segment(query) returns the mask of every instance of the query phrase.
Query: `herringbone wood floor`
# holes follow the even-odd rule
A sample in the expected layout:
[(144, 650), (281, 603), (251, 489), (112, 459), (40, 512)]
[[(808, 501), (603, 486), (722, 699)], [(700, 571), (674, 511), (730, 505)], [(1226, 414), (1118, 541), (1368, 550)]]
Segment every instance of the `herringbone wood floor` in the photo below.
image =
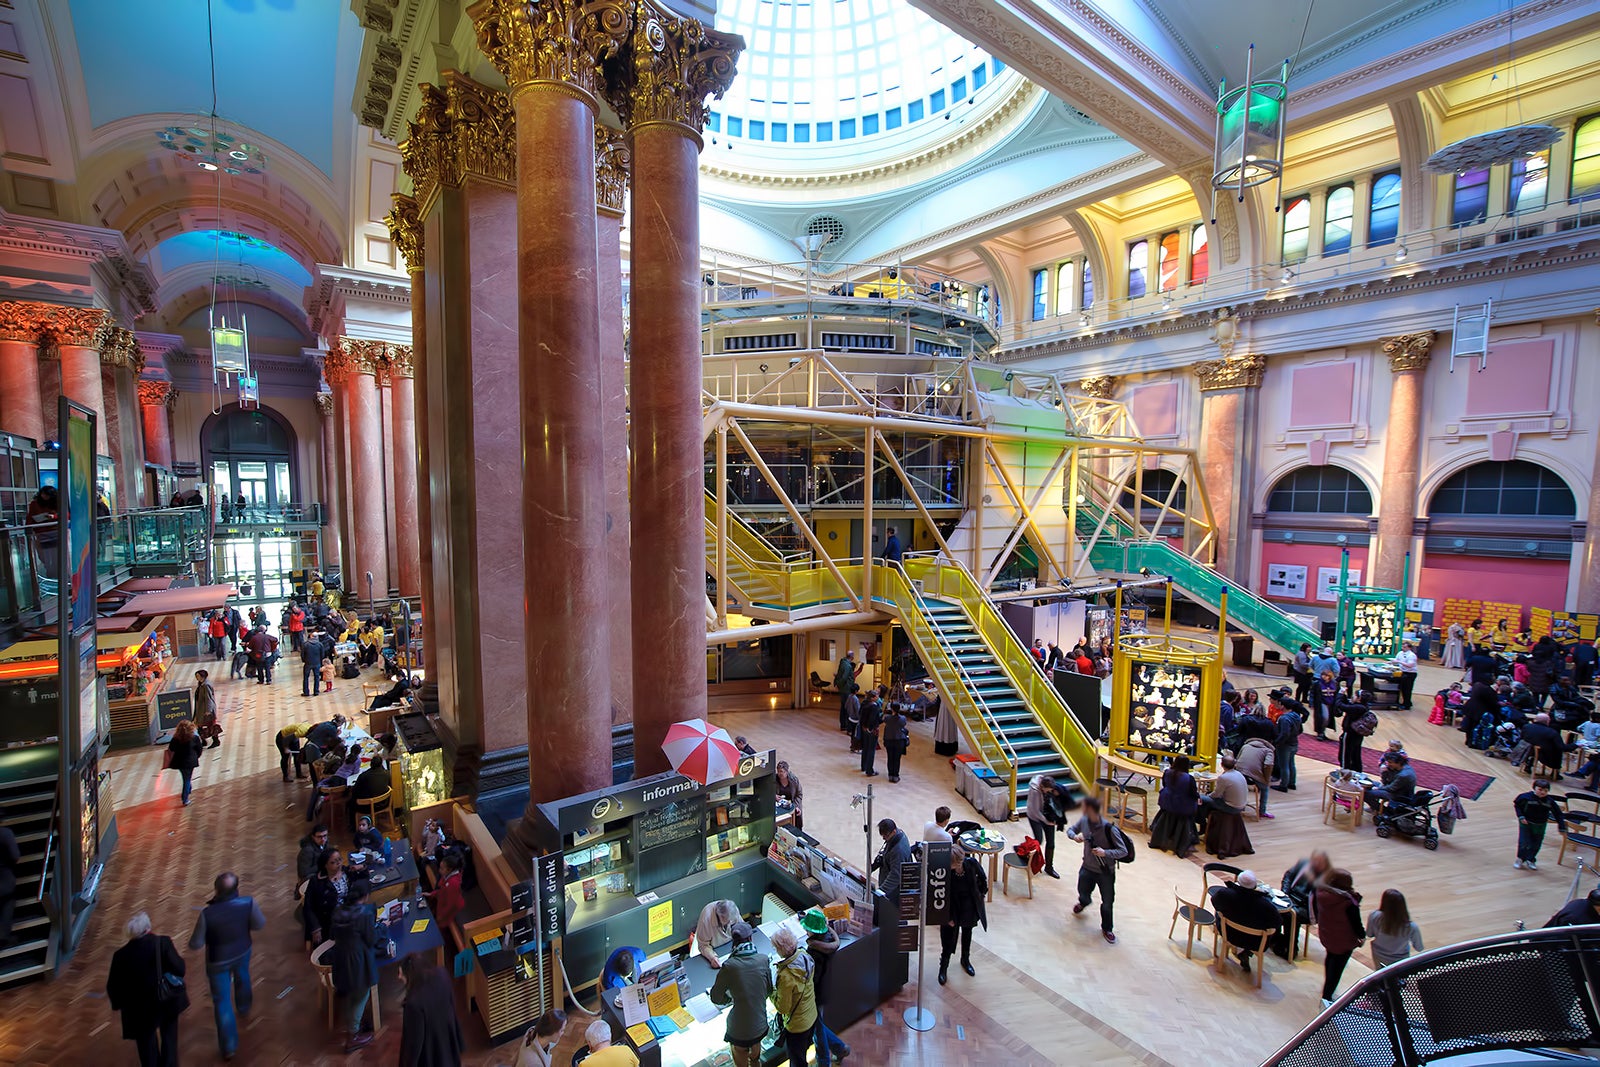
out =
[[(299, 696), (298, 679), (286, 671), (272, 688), (225, 680), (218, 685), (226, 731), (223, 748), (207, 752), (190, 809), (177, 805), (177, 775), (160, 773), (158, 749), (110, 755), (122, 842), (108, 864), (102, 897), (83, 947), (58, 978), (0, 992), (0, 1064), (111, 1064), (136, 1062), (102, 993), (109, 956), (122, 942), (121, 925), (133, 911), (148, 910), (158, 930), (184, 942), (216, 872), (232, 868), (262, 903), (270, 925), (257, 939), (253, 967), (256, 1008), (243, 1030), (239, 1064), (393, 1063), (397, 1056), (399, 988), (390, 973), (382, 990), (385, 1032), (371, 1049), (348, 1058), (326, 1028), (292, 916), (292, 866), (296, 842), (305, 829), (303, 785), (280, 782), (272, 736), (283, 722), (325, 716), (360, 704), (360, 686), (350, 683), (312, 702)], [(1075, 857), (1066, 845), (1057, 862), (1066, 880), (1036, 879), (1031, 901), (1014, 879), (1009, 898), (996, 889), (988, 931), (979, 931), (974, 953), (976, 979), (954, 970), (946, 988), (934, 983), (935, 959), (929, 959), (923, 1003), (939, 1018), (934, 1031), (919, 1035), (903, 1026), (900, 1012), (916, 998), (914, 985), (845, 1032), (856, 1065), (1169, 1064), (1203, 1053), (1247, 1063), (1260, 1061), (1316, 1012), (1322, 950), (1294, 966), (1272, 958), (1260, 992), (1249, 986), (1235, 968), (1215, 973), (1207, 946), (1185, 961), (1182, 943), (1165, 940), (1174, 884), (1198, 893), (1199, 866), (1145, 849), (1119, 876), (1116, 947), (1102, 943), (1092, 911), (1081, 921), (1070, 916)], [(1511, 871), (1514, 830), (1509, 799), (1524, 786), (1504, 765), (1463, 749), (1455, 732), (1428, 726), (1422, 712), (1386, 715), (1378, 737), (1398, 736), (1415, 755), (1500, 776), (1436, 854), (1406, 840), (1377, 841), (1368, 824), (1354, 831), (1323, 826), (1319, 809), (1321, 766), (1302, 760), (1300, 791), (1271, 797), (1276, 820), (1248, 823), (1257, 853), (1245, 861), (1271, 879), (1313, 846), (1322, 845), (1352, 872), (1369, 905), (1390, 885), (1405, 890), (1429, 946), (1510, 929), (1520, 917), (1537, 926), (1565, 899), (1572, 868), (1555, 868), (1553, 848), (1539, 873)], [(807, 829), (847, 856), (865, 856), (861, 814), (848, 804), (865, 782), (836, 727), (834, 707), (808, 709), (724, 714), (715, 718), (761, 747), (777, 747), (805, 781)], [(949, 803), (961, 817), (975, 817), (952, 789), (950, 768), (932, 756), (929, 728), (917, 725), (901, 783), (874, 778), (875, 817), (895, 817), (915, 838), (936, 805)], [(182, 1021), (182, 1063), (210, 1063), (218, 1059), (200, 954), (189, 952), (192, 1007)], [(513, 1050), (487, 1048), (475, 1019), (468, 1019), (469, 1064), (510, 1064)], [(1419, 694), (1447, 680), (1444, 672), (1425, 667)], [(185, 684), (197, 664), (185, 664), (176, 679)], [(1014, 824), (1002, 831), (1019, 840), (1026, 826)], [(578, 1045), (577, 1025), (562, 1049)], [(1347, 983), (1365, 970), (1353, 963)]]

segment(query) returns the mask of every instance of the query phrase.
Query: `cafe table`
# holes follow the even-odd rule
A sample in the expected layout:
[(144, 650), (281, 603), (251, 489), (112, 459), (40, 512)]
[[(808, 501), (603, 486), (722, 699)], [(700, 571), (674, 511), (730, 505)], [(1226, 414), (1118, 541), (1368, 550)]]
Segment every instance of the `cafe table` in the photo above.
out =
[(390, 859), (386, 862), (374, 863), (369, 852), (367, 862), (357, 868), (368, 872), (369, 886), (369, 899), (376, 904), (381, 904), (410, 895), (415, 892), (420, 878), (418, 865), (408, 842), (396, 842)]
[(989, 864), (987, 901), (992, 901), (995, 884), (997, 880), (998, 856), (1006, 849), (1006, 838), (990, 830), (980, 828), (961, 835), (958, 842), (962, 849), (970, 853), (976, 853), (988, 856)]
[[(1298, 946), (1299, 916), (1291, 899), (1278, 889), (1265, 883), (1258, 883), (1256, 891), (1267, 897), (1278, 911), (1278, 932), (1287, 936), (1289, 948), (1289, 958), (1291, 962), (1296, 959)], [(1214, 899), (1216, 892), (1223, 886), (1215, 885), (1208, 889), (1208, 895)], [(1235, 879), (1229, 878), (1229, 883)]]

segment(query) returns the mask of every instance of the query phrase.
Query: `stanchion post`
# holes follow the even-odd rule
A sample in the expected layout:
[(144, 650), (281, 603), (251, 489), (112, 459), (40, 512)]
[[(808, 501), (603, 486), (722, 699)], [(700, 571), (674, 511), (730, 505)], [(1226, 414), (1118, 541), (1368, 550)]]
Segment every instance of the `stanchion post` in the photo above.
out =
[(903, 1017), (908, 1028), (918, 1032), (929, 1032), (936, 1025), (936, 1019), (932, 1012), (922, 1008), (922, 998), (927, 932), (923, 925), (927, 907), (928, 879), (931, 856), (928, 848), (924, 845), (920, 874), (920, 887), (917, 918), (918, 952), (917, 985), (916, 1004), (904, 1010)]

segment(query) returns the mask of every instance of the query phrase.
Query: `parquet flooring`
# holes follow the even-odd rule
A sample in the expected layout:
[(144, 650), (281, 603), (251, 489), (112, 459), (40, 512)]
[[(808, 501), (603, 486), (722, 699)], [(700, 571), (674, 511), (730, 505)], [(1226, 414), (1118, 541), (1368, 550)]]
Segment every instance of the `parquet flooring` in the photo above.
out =
[[(147, 909), (157, 929), (183, 944), (217, 871), (232, 868), (263, 905), (269, 928), (257, 936), (253, 964), (256, 1010), (243, 1028), (238, 1064), (388, 1064), (397, 1059), (400, 988), (390, 971), (381, 990), (386, 1030), (371, 1048), (348, 1058), (326, 1029), (292, 915), (292, 863), (303, 831), (304, 784), (280, 782), (273, 737), (281, 723), (354, 708), (362, 701), (358, 682), (310, 702), (300, 697), (298, 672), (283, 672), (272, 688), (231, 681), (216, 671), (225, 732), (223, 748), (207, 752), (190, 809), (177, 805), (177, 775), (159, 771), (159, 749), (114, 753), (105, 761), (113, 776), (121, 837), (84, 945), (58, 979), (0, 991), (0, 1063), (22, 1066), (135, 1063), (103, 992), (107, 964), (129, 914)], [(917, 1035), (902, 1024), (901, 1011), (916, 999), (914, 985), (845, 1032), (856, 1065), (1164, 1064), (1186, 1062), (1201, 1049), (1225, 1049), (1240, 1063), (1258, 1062), (1317, 1012), (1322, 950), (1292, 966), (1273, 957), (1259, 992), (1232, 967), (1220, 975), (1209, 967), (1209, 941), (1185, 961), (1181, 940), (1166, 940), (1174, 884), (1198, 893), (1199, 864), (1141, 848), (1137, 862), (1119, 874), (1116, 947), (1103, 944), (1092, 912), (1081, 921), (1070, 916), (1076, 856), (1064, 841), (1058, 863), (1065, 880), (1036, 879), (1030, 901), (1014, 877), (1009, 898), (998, 887), (974, 949), (975, 979), (953, 970), (946, 988), (935, 984), (936, 958), (929, 958), (923, 1002), (939, 1019), (933, 1032)], [(1273, 880), (1294, 860), (1320, 844), (1352, 872), (1370, 907), (1389, 885), (1404, 890), (1429, 946), (1541, 923), (1565, 900), (1573, 872), (1555, 866), (1553, 847), (1541, 872), (1512, 871), (1515, 830), (1509, 802), (1526, 779), (1462, 746), (1457, 732), (1426, 725), (1426, 711), (1384, 715), (1376, 741), (1398, 736), (1418, 757), (1494, 775), (1497, 780), (1435, 854), (1408, 840), (1376, 840), (1368, 822), (1355, 831), (1323, 826), (1319, 803), (1323, 767), (1302, 757), (1299, 792), (1271, 795), (1275, 820), (1247, 823), (1257, 852), (1246, 863)], [(846, 856), (866, 858), (862, 811), (850, 809), (851, 795), (865, 786), (828, 704), (803, 709), (716, 714), (718, 722), (787, 758), (805, 782), (807, 829)], [(874, 817), (895, 817), (914, 838), (939, 803), (974, 818), (945, 762), (932, 756), (930, 727), (913, 723), (914, 741), (898, 785), (874, 778)], [(192, 1007), (182, 1021), (182, 1063), (213, 1063), (218, 1059), (201, 954), (188, 953)], [(470, 1065), (511, 1064), (515, 1048), (488, 1049), (474, 1018), (466, 1020)], [(1424, 666), (1418, 699), (1450, 679), (1444, 671)], [(182, 664), (173, 679), (187, 685), (197, 664)], [(1232, 671), (1236, 685), (1273, 684)], [(579, 1044), (575, 1025), (563, 1051)], [(1000, 829), (1020, 839), (1021, 823)], [(1346, 983), (1365, 970), (1353, 962)]]

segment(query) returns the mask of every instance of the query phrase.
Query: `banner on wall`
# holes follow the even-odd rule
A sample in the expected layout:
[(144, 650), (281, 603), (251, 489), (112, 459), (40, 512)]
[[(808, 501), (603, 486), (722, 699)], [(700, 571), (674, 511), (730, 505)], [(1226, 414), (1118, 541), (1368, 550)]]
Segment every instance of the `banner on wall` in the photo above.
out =
[(1270, 564), (1266, 565), (1266, 595), (1270, 597), (1301, 600), (1305, 599), (1308, 569), (1305, 565)]
[[(1316, 600), (1325, 602), (1336, 603), (1339, 599), (1338, 589), (1340, 578), (1340, 567), (1319, 567), (1317, 574), (1317, 587)], [(1360, 586), (1362, 571), (1353, 568), (1348, 571), (1348, 585), (1352, 586)]]

